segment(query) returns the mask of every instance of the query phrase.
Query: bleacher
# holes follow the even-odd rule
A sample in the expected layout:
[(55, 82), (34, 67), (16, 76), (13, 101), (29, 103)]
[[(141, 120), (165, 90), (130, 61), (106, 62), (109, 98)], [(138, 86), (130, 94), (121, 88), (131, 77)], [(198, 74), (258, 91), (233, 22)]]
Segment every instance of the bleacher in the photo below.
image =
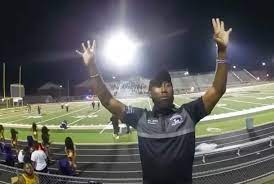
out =
[[(176, 94), (181, 94), (197, 92), (203, 91), (212, 85), (213, 79), (214, 81), (215, 72), (206, 73), (204, 74), (188, 75), (188, 72), (184, 71), (171, 71), (170, 73), (172, 80), (175, 95)], [(148, 91), (149, 79), (139, 77), (137, 78), (131, 78), (127, 80), (111, 82), (107, 83), (108, 87), (115, 96), (120, 97), (131, 97), (143, 95), (146, 95)], [(251, 83), (258, 82), (254, 76), (249, 72), (244, 69), (243, 70), (231, 71), (228, 72), (227, 85), (229, 87), (240, 86), (243, 84), (247, 84)]]

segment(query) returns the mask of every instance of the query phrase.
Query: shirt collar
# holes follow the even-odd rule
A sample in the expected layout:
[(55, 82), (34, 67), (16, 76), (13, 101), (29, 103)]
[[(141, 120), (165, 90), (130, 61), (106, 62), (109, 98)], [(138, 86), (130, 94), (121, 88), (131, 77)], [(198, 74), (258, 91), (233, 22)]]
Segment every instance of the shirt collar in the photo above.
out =
[(153, 116), (166, 115), (168, 115), (174, 113), (176, 110), (176, 108), (174, 104), (173, 103), (170, 107), (166, 108), (159, 108), (158, 106), (154, 105), (152, 110)]

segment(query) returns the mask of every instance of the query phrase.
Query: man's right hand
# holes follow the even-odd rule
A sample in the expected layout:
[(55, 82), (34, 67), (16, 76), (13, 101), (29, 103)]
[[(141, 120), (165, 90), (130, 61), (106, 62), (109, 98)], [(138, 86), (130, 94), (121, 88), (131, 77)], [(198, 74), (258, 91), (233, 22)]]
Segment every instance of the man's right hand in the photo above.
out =
[(94, 39), (91, 47), (91, 45), (89, 39), (87, 42), (87, 46), (86, 48), (85, 43), (82, 43), (83, 52), (81, 52), (78, 50), (76, 50), (76, 54), (77, 53), (81, 56), (82, 56), (83, 59), (85, 64), (88, 65), (94, 63), (95, 63), (95, 52), (96, 44)]

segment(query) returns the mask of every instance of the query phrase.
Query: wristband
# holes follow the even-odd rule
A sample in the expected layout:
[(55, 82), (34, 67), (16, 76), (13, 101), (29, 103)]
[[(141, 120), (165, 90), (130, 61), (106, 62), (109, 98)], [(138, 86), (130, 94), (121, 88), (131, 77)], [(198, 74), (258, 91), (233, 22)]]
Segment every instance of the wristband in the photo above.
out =
[(99, 76), (98, 72), (97, 74), (89, 76), (91, 77), (89, 78), (95, 78)]
[(228, 62), (224, 59), (216, 59), (216, 63), (219, 64), (231, 64)]

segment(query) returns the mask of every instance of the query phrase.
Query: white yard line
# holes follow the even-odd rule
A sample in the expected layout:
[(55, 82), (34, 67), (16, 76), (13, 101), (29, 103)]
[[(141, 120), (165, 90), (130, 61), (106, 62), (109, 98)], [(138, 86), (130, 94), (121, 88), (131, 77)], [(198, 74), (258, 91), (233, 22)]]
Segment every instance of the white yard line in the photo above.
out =
[[(72, 125), (76, 123), (81, 120), (85, 119), (87, 117), (82, 117), (84, 118), (80, 118), (76, 120), (71, 123), (67, 124), (69, 125)], [(96, 113), (101, 111), (102, 110), (104, 109), (99, 109), (101, 110), (98, 110), (90, 114), (91, 115), (96, 114)]]
[(235, 112), (240, 110), (236, 110), (231, 108), (218, 106), (216, 106), (214, 107), (221, 108), (228, 110), (234, 111)]
[(259, 100), (274, 99), (274, 98), (273, 94), (274, 96), (274, 92), (271, 96), (268, 96), (262, 97), (262, 95), (255, 96), (245, 95), (239, 95), (239, 97), (250, 98)]
[(66, 113), (59, 116), (58, 116), (48, 119), (45, 120), (37, 123), (35, 124), (40, 124), (54, 119), (58, 119), (56, 118), (67, 116), (67, 115), (75, 113), (85, 109), (89, 108), (91, 107), (84, 107), (86, 108), (82, 108), (78, 110), (70, 112), (71, 113)]
[(260, 103), (250, 102), (238, 100), (225, 99), (221, 99), (223, 100), (236, 102), (243, 103), (253, 104), (258, 105), (271, 105), (269, 104), (264, 104)]
[[(28, 117), (26, 118), (24, 118), (11, 121), (7, 122), (1, 122), (3, 123), (7, 123), (7, 124), (15, 122), (25, 120), (30, 118)], [(55, 113), (59, 112), (58, 113), (62, 111), (63, 110), (58, 110), (60, 111), (53, 111), (49, 113), (47, 113), (47, 115)], [(32, 116), (33, 115), (39, 115), (35, 113), (30, 113), (32, 114), (28, 114)], [(82, 106), (83, 105), (80, 105), (76, 107)], [(11, 116), (14, 117), (16, 116)], [(48, 112), (47, 110), (46, 112)], [(7, 119), (6, 117), (5, 119)], [(37, 122), (36, 124), (38, 124)]]
[(107, 127), (111, 124), (113, 123), (111, 122), (109, 122), (100, 132), (101, 135)]
[(174, 103), (176, 107), (181, 107), (179, 105), (174, 102)]
[[(13, 115), (12, 117), (22, 116), (27, 115), (29, 115), (29, 113), (22, 113), (24, 114)], [(8, 116), (8, 114), (4, 114), (7, 115), (7, 116), (7, 117), (1, 117), (0, 120), (11, 118), (9, 117)]]

